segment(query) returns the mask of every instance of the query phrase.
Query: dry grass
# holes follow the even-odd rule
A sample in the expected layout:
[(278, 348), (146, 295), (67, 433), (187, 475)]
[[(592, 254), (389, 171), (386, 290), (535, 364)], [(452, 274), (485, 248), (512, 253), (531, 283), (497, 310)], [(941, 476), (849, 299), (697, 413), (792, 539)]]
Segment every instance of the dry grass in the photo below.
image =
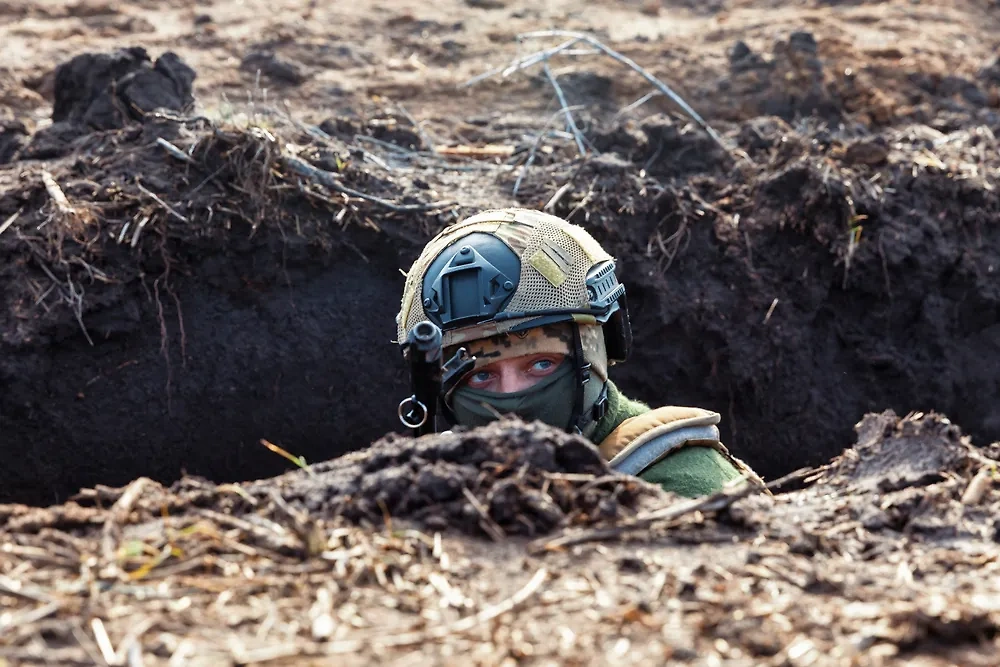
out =
[[(996, 463), (971, 447), (948, 422), (935, 415), (912, 415), (902, 420), (888, 414), (865, 419), (858, 447), (824, 468), (783, 480), (777, 497), (731, 492), (698, 501), (661, 500), (662, 508), (600, 533), (573, 527), (539, 542), (547, 547), (532, 556), (520, 538), (493, 543), (387, 516), (382, 525), (358, 525), (322, 512), (307, 513), (291, 489), (317, 484), (300, 470), (272, 482), (216, 486), (188, 479), (169, 490), (142, 478), (124, 489), (97, 488), (82, 495), (78, 502), (45, 510), (0, 506), (0, 603), (0, 659), (12, 664), (372, 664), (663, 664), (664, 660), (697, 664), (786, 665), (994, 664), (1000, 649), (1000, 552), (993, 538), (1000, 496), (991, 479)], [(548, 473), (548, 483), (594, 488), (601, 478), (579, 473)]]

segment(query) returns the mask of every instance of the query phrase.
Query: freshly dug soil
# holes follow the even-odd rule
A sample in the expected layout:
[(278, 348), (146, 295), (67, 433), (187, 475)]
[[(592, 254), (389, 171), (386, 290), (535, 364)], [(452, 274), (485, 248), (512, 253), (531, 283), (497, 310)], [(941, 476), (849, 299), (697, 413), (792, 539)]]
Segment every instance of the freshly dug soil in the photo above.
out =
[[(174, 517), (190, 508), (211, 506), (235, 517), (253, 514), (273, 503), (271, 510), (313, 521), (343, 519), (356, 524), (378, 526), (395, 519), (415, 523), (430, 531), (457, 530), (475, 536), (501, 539), (509, 535), (538, 535), (566, 526), (618, 519), (634, 514), (642, 502), (665, 497), (659, 488), (630, 476), (614, 474), (590, 442), (537, 423), (529, 424), (508, 418), (482, 428), (427, 436), (417, 440), (391, 435), (363, 450), (275, 477), (241, 485), (217, 485), (201, 478), (184, 477), (168, 489), (146, 478), (120, 490), (103, 485), (84, 490), (66, 505), (34, 509), (23, 506), (2, 506), (3, 528), (15, 532), (37, 532), (48, 526), (70, 522), (90, 523), (110, 505), (124, 501), (152, 521), (165, 506)], [(233, 496), (218, 506), (219, 494), (231, 491)], [(143, 499), (138, 505), (132, 495), (142, 489)]]
[[(81, 139), (100, 155), (97, 165), (74, 165), (54, 172), (76, 209), (68, 215), (55, 208), (38, 176), (8, 191), (5, 203), (26, 210), (0, 240), (5, 310), (0, 365), (5, 442), (17, 454), (4, 469), (2, 498), (44, 503), (57, 501), (82, 486), (103, 483), (122, 484), (143, 474), (169, 482), (185, 471), (218, 480), (260, 477), (285, 470), (284, 462), (259, 444), (261, 438), (289, 444), (309, 461), (327, 459), (383, 434), (400, 398), (392, 388), (403, 385), (397, 350), (389, 343), (396, 304), (386, 296), (397, 291), (397, 260), (381, 246), (385, 234), (359, 229), (342, 239), (324, 194), (318, 210), (302, 192), (285, 198), (281, 183), (269, 181), (266, 152), (275, 150), (275, 139), (244, 132), (201, 134), (193, 149), (200, 168), (187, 170), (166, 154), (151, 154), (148, 148), (158, 137), (184, 144), (187, 131), (170, 121)], [(359, 226), (365, 221), (352, 209), (341, 224)], [(358, 322), (387, 322), (382, 336)]]
[(534, 664), (690, 664), (990, 665), (1000, 656), (1000, 621), (997, 535), (1000, 497), (995, 480), (998, 450), (979, 451), (949, 421), (936, 414), (900, 418), (889, 412), (867, 415), (859, 425), (857, 445), (824, 467), (800, 472), (776, 486), (772, 497), (741, 486), (706, 499), (680, 500), (634, 478), (612, 475), (590, 444), (547, 427), (508, 421), (463, 433), (383, 441), (334, 461), (248, 485), (218, 485), (187, 477), (167, 489), (143, 477), (125, 488), (85, 490), (76, 501), (47, 508), (0, 506), (0, 630), (0, 658), (22, 665), (87, 662), (89, 654), (122, 655), (145, 664), (298, 664), (312, 656), (349, 664), (413, 662), (423, 664), (502, 664), (509, 659)]
[[(314, 463), (360, 448), (399, 426), (394, 410), (408, 387), (392, 335), (402, 276), (426, 239), (444, 225), (485, 206), (546, 206), (589, 229), (618, 256), (637, 336), (634, 357), (611, 373), (626, 393), (654, 404), (693, 404), (719, 411), (725, 444), (767, 478), (830, 459), (850, 440), (850, 427), (869, 411), (941, 410), (962, 425), (980, 446), (1000, 438), (1000, 367), (1000, 240), (997, 227), (997, 61), (987, 36), (995, 17), (981, 8), (899, 3), (789, 8), (735, 3), (724, 16), (709, 6), (693, 14), (679, 5), (655, 18), (649, 8), (602, 5), (582, 21), (609, 20), (613, 45), (673, 84), (723, 134), (728, 150), (656, 100), (622, 115), (620, 109), (648, 91), (645, 81), (611, 60), (583, 59), (557, 78), (592, 149), (581, 159), (571, 138), (538, 136), (552, 127), (551, 84), (534, 70), (501, 86), (486, 81), (458, 97), (454, 85), (513, 55), (513, 34), (570, 16), (570, 6), (434, 7), (420, 20), (394, 5), (378, 18), (356, 8), (306, 7), (290, 3), (275, 26), (246, 9), (222, 3), (206, 18), (164, 4), (155, 20), (183, 37), (143, 33), (134, 49), (120, 38), (133, 10), (86, 3), (47, 14), (20, 4), (3, 9), (17, 24), (0, 28), (2, 49), (14, 49), (36, 31), (69, 29), (73, 54), (52, 51), (39, 39), (35, 60), (0, 78), (0, 99), (11, 101), (0, 135), (0, 227), (0, 307), (0, 417), (7, 458), (0, 474), (0, 499), (43, 504), (63, 500), (84, 485), (122, 485), (143, 474), (168, 484), (186, 472), (221, 482), (276, 475), (290, 464), (258, 443), (263, 437)], [(294, 64), (299, 77), (277, 77), (288, 110), (269, 101), (267, 63)], [(375, 32), (387, 41), (358, 42), (357, 35)], [(86, 63), (91, 79), (68, 76)], [(878, 48), (891, 31), (899, 46)], [(45, 171), (67, 200), (53, 196)], [(463, 148), (461, 159), (440, 148)], [(960, 34), (966, 49), (948, 46)]]

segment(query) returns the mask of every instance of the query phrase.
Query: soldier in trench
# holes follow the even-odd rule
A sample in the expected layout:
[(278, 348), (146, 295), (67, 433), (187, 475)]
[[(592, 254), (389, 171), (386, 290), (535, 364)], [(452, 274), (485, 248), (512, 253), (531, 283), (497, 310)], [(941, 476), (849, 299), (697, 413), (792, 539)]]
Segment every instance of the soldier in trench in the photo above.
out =
[(694, 497), (719, 491), (728, 483), (743, 476), (759, 484), (761, 479), (719, 441), (719, 413), (693, 407), (666, 406), (655, 409), (624, 396), (608, 377), (608, 366), (627, 359), (631, 338), (624, 288), (617, 280), (614, 260), (584, 229), (548, 214), (524, 208), (484, 211), (442, 231), (429, 242), (408, 273), (397, 323), (397, 340), (402, 342), (420, 321), (429, 320), (441, 328), (445, 360), (463, 346), (476, 362), (441, 394), (439, 404), (450, 423), (477, 427), (510, 412), (526, 420), (538, 420), (590, 439), (615, 470), (634, 475), (683, 496)]

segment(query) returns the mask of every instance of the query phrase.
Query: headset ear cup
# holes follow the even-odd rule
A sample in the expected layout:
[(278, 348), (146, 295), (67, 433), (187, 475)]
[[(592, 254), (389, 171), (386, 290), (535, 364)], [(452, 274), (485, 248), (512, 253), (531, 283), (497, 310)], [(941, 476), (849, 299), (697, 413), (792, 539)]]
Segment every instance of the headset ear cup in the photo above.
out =
[(628, 312), (626, 295), (622, 294), (618, 300), (619, 308), (610, 318), (603, 328), (607, 353), (609, 361), (622, 362), (626, 361), (630, 353), (632, 342), (632, 334)]

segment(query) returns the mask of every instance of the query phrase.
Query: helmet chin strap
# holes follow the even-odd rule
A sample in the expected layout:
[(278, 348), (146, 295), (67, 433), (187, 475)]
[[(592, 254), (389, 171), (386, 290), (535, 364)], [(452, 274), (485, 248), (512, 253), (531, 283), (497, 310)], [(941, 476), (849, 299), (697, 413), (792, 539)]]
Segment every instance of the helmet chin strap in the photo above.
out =
[(587, 428), (603, 418), (607, 411), (607, 383), (604, 384), (596, 401), (588, 410), (585, 405), (585, 397), (587, 384), (593, 380), (592, 365), (585, 360), (582, 342), (582, 338), (578, 324), (574, 322), (571, 326), (574, 351), (576, 373), (575, 394), (573, 411), (569, 430), (573, 433), (588, 436)]

